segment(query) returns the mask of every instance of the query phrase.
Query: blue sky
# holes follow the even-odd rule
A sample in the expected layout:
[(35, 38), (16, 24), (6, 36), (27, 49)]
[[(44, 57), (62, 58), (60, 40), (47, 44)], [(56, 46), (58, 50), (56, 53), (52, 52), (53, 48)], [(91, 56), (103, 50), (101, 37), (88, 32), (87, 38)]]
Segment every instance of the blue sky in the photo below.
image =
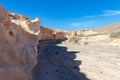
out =
[(41, 25), (42, 25), (49, 28), (59, 29), (66, 30), (70, 30), (87, 29), (95, 28), (110, 24), (117, 23), (115, 22), (120, 22), (120, 0), (16, 0), (18, 1), (12, 0), (0, 0), (0, 4), (5, 8), (11, 12), (15, 13), (22, 14), (30, 18), (31, 19), (35, 19), (33, 18), (38, 17), (40, 18), (42, 22)]

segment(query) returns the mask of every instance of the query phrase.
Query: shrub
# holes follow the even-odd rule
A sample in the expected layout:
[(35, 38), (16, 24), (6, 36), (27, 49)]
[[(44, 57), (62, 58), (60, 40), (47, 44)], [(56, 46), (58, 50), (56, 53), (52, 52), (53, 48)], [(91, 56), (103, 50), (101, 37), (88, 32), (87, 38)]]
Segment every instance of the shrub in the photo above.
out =
[(69, 41), (69, 42), (73, 42), (77, 43), (78, 41), (82, 39), (83, 38), (77, 37), (71, 37)]
[(82, 34), (78, 34), (80, 35), (77, 35), (77, 37), (84, 37), (86, 35)]
[(84, 42), (84, 45), (88, 45), (89, 43), (88, 42)]
[(120, 32), (113, 32), (115, 33), (111, 33), (110, 38), (120, 38)]
[(84, 38), (87, 40), (88, 40), (88, 37)]
[(101, 34), (89, 34), (91, 35), (86, 35), (86, 37), (90, 37), (99, 35)]

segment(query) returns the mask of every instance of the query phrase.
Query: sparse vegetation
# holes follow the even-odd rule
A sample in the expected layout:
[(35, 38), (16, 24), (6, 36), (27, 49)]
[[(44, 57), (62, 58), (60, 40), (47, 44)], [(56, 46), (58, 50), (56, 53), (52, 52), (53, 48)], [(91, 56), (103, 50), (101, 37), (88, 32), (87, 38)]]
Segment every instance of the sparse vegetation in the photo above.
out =
[(88, 40), (88, 37), (84, 38), (87, 40)]
[(88, 45), (89, 43), (88, 42), (84, 42), (84, 45)]
[(89, 34), (91, 35), (86, 35), (86, 37), (90, 37), (99, 35), (101, 34)]
[(120, 38), (120, 32), (113, 32), (115, 33), (111, 33), (110, 38)]
[(77, 35), (77, 37), (84, 37), (86, 35), (82, 34), (78, 34), (80, 35)]
[(69, 42), (73, 42), (77, 43), (78, 41), (82, 39), (83, 38), (77, 37), (71, 37), (69, 41)]

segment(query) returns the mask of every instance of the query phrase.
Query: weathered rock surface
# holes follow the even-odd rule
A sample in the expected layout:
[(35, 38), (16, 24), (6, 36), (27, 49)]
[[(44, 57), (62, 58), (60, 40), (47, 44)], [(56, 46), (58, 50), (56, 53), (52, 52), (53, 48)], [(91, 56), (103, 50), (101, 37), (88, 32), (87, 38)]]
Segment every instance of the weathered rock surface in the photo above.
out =
[(66, 32), (66, 36), (67, 38), (75, 36), (82, 36), (80, 37), (84, 36), (89, 35), (97, 34), (97, 32), (93, 30), (78, 30), (76, 31), (68, 31)]
[(27, 17), (21, 15), (13, 14), (15, 13), (11, 13), (8, 15), (11, 20), (11, 22), (22, 27), (25, 31), (31, 34), (38, 35), (38, 34), (40, 31), (40, 21), (37, 17), (35, 20), (30, 21)]
[(64, 31), (54, 30), (50, 29), (40, 26), (40, 31), (38, 35), (40, 41), (47, 40), (64, 40), (65, 39), (65, 35)]
[(31, 21), (25, 17), (21, 15), (19, 16), (15, 14), (14, 15), (8, 12), (0, 6), (0, 80), (28, 80), (30, 77), (31, 71), (33, 68), (37, 63), (37, 58), (36, 47), (38, 39), (38, 37), (37, 35), (39, 31), (39, 27), (37, 25), (39, 24), (39, 20), (34, 21), (34, 22)]
[(53, 34), (55, 39), (58, 40), (65, 40), (65, 32), (56, 30), (55, 29)]
[(40, 33), (38, 35), (40, 41), (45, 40), (50, 40), (54, 39), (53, 32), (53, 30), (46, 28), (42, 27), (41, 25), (40, 27)]
[(0, 80), (29, 80), (30, 78), (31, 72), (33, 68), (37, 63), (37, 48), (38, 40), (54, 40), (58, 39), (63, 40), (64, 38), (64, 32), (60, 31), (53, 30), (40, 26), (40, 21), (37, 17), (36, 19), (31, 21), (26, 17), (22, 15), (18, 15), (14, 13), (10, 13), (5, 10), (5, 9), (0, 6)]

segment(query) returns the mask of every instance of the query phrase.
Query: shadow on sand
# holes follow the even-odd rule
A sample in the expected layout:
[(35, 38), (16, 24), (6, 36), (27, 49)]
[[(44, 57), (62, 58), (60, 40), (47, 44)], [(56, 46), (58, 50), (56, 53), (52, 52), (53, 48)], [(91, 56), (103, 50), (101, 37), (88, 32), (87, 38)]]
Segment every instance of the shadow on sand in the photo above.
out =
[(82, 62), (80, 61), (73, 60), (76, 58), (76, 55), (74, 55), (80, 52), (76, 51), (67, 51), (67, 48), (65, 47), (58, 46), (56, 45), (62, 43), (59, 41), (52, 41), (50, 42), (41, 42), (38, 46), (38, 63), (34, 69), (33, 73), (32, 80), (89, 80), (85, 75), (85, 74), (80, 72), (80, 70), (79, 66), (80, 66)]

